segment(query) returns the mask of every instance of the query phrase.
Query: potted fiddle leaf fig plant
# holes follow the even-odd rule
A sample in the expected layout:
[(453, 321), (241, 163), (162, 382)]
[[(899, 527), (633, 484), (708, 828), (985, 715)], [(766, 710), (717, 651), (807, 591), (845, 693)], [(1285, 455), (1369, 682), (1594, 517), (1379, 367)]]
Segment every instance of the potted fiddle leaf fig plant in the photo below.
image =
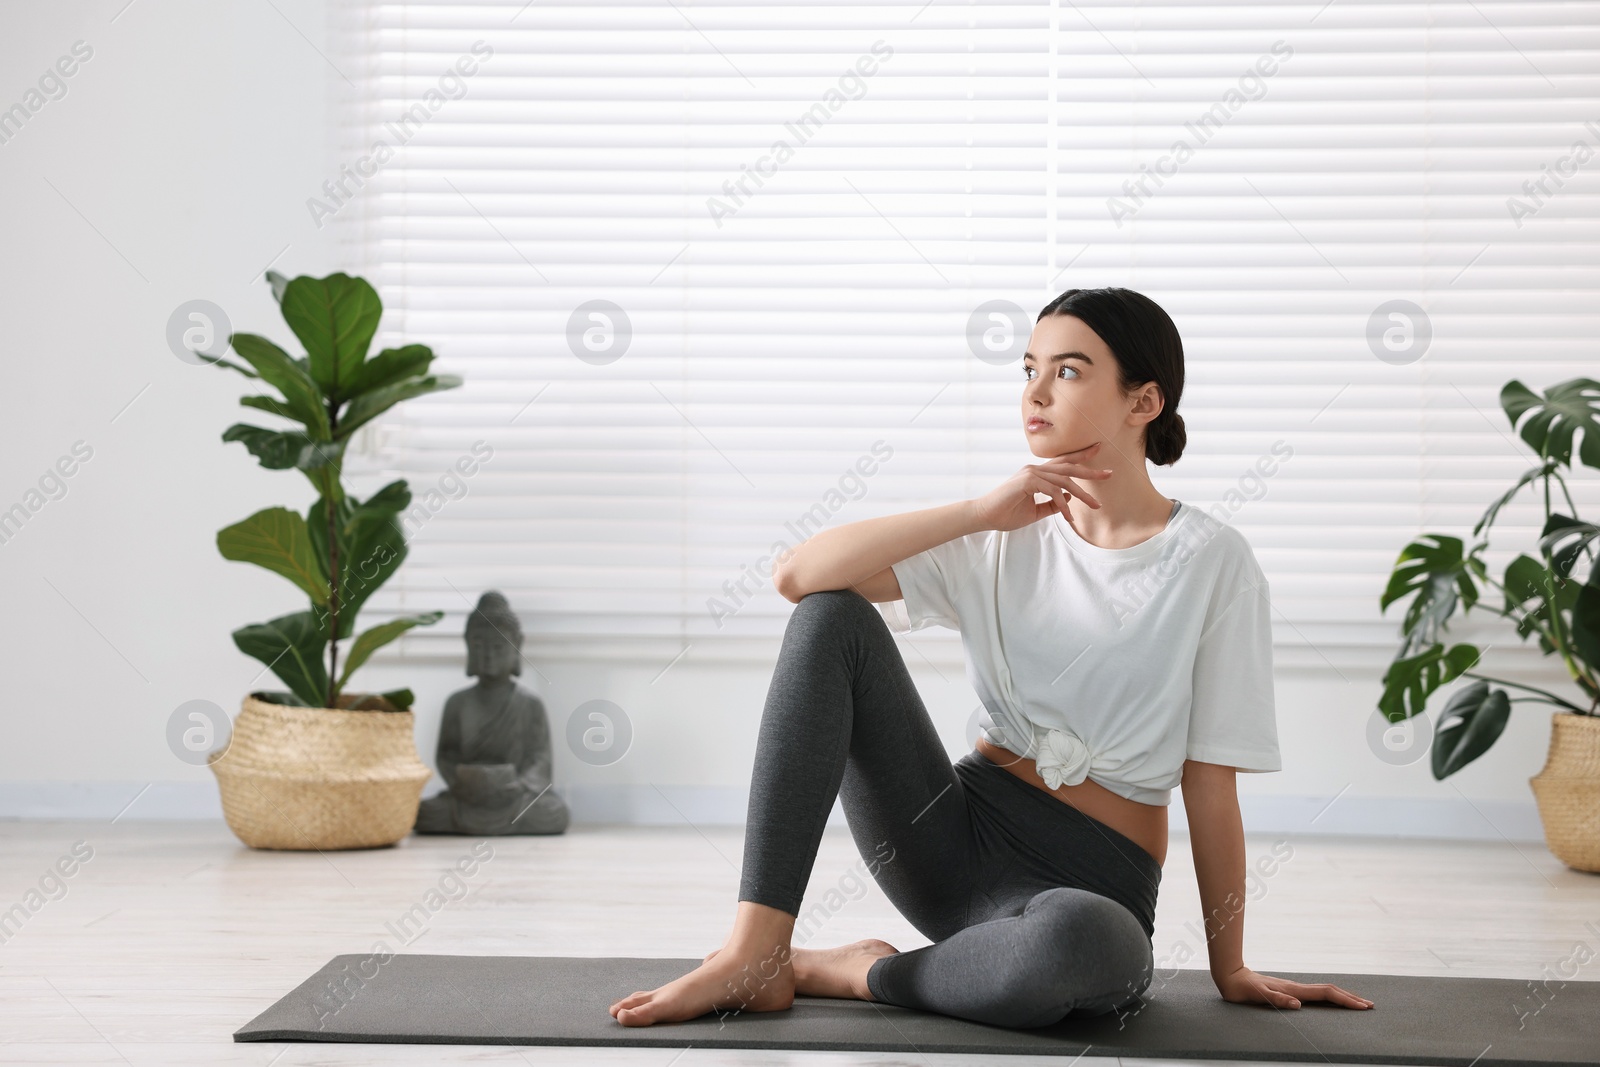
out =
[[(1558, 859), (1577, 870), (1600, 871), (1600, 562), (1600, 526), (1579, 517), (1562, 471), (1571, 472), (1574, 433), (1583, 433), (1578, 455), (1583, 465), (1600, 470), (1600, 381), (1577, 377), (1537, 394), (1515, 379), (1503, 386), (1499, 401), (1513, 429), (1537, 455), (1537, 462), (1488, 507), (1473, 529), (1474, 544), (1468, 550), (1461, 538), (1426, 532), (1401, 551), (1380, 602), (1380, 612), (1395, 601), (1414, 594), (1402, 624), (1403, 644), (1384, 676), (1379, 709), (1392, 724), (1423, 712), (1429, 695), (1460, 676), (1475, 680), (1455, 690), (1442, 710), (1431, 747), (1432, 775), (1441, 781), (1484, 754), (1505, 729), (1513, 703), (1526, 702), (1553, 705), (1551, 741), (1544, 767), (1530, 780), (1539, 808), (1547, 845)], [(1486, 606), (1514, 623), (1520, 640), (1535, 634), (1545, 656), (1559, 656), (1576, 690), (1565, 695), (1475, 672), (1482, 653), (1473, 644), (1457, 643), (1446, 649), (1442, 636), (1458, 605), (1464, 613), (1480, 603), (1480, 581), (1502, 595)], [(1488, 549), (1488, 533), (1505, 505), (1530, 486), (1540, 491), (1545, 516), (1534, 556), (1522, 552), (1507, 565), (1502, 581), (1492, 578), (1481, 555)], [(1552, 497), (1552, 486), (1558, 486), (1565, 509)], [(1528, 694), (1513, 697), (1498, 684)]]
[(429, 373), (433, 352), (418, 343), (367, 355), (382, 312), (381, 300), (367, 280), (342, 274), (291, 279), (268, 271), (267, 278), (285, 321), (307, 353), (296, 358), (260, 335), (233, 332), (229, 344), (243, 365), (218, 356), (207, 359), (276, 392), (242, 397), (240, 404), (288, 421), (287, 428), (237, 423), (221, 434), (224, 442), (241, 442), (265, 469), (301, 471), (317, 494), (304, 515), (287, 507), (267, 507), (216, 534), (223, 558), (254, 564), (285, 578), (310, 600), (307, 608), (233, 631), (236, 647), (264, 663), (288, 689), (247, 694), (228, 745), (208, 760), (218, 780), (226, 820), (239, 838), (251, 847), (324, 850), (390, 845), (411, 831), (429, 772), (415, 751), (410, 689), (373, 693), (348, 691), (351, 676), (374, 652), (414, 627), (438, 622), (442, 611), (398, 616), (356, 633), (355, 620), (364, 603), (398, 569), (408, 550), (399, 519), (412, 499), (405, 480), (391, 482), (363, 500), (346, 490), (341, 479), (343, 458), (352, 434), (400, 401), (461, 385), (458, 376)]

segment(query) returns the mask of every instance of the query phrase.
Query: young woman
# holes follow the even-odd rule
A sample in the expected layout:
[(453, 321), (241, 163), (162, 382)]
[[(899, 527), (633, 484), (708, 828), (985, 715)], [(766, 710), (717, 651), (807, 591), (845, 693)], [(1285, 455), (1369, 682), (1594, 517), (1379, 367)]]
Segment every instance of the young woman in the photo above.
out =
[[(1251, 971), (1242, 959), (1246, 856), (1234, 774), (1280, 769), (1273, 704), (1269, 590), (1248, 543), (1235, 529), (1157, 492), (1145, 465), (1175, 463), (1187, 441), (1177, 406), (1185, 380), (1181, 339), (1171, 318), (1147, 296), (1116, 288), (1067, 291), (1042, 309), (1023, 359), (1020, 422), (1037, 458), (983, 497), (823, 530), (794, 550), (774, 572), (775, 587), (797, 606), (788, 623), (758, 733), (736, 919), (725, 943), (692, 972), (655, 990), (634, 992), (609, 1007), (617, 1022), (634, 1027), (720, 1012), (785, 1010), (797, 994), (885, 1002), (1008, 1027), (1034, 1027), (1137, 1005), (1154, 978), (1153, 927), (1172, 787), (1182, 787), (1204, 916), (1211, 975), (1223, 999), (1296, 1009), (1306, 999), (1368, 1009), (1372, 1002), (1331, 984), (1304, 984)], [(791, 940), (826, 819), (837, 795), (859, 850), (891, 903), (934, 944), (903, 953), (877, 939), (824, 950), (792, 949)], [(902, 660), (886, 617), (904, 631), (937, 623), (961, 631), (971, 679), (988, 715), (976, 747), (952, 765)]]

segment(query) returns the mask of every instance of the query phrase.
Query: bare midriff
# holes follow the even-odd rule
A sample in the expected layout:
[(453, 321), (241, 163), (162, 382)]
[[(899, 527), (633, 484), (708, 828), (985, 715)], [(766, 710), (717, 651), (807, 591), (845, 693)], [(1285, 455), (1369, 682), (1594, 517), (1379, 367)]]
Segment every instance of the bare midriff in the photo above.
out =
[(1087, 778), (1081, 783), (1051, 789), (1038, 773), (1033, 759), (1020, 756), (992, 744), (980, 735), (975, 748), (979, 753), (1020, 779), (1089, 815), (1131, 839), (1164, 866), (1168, 840), (1167, 807), (1141, 803), (1121, 796)]

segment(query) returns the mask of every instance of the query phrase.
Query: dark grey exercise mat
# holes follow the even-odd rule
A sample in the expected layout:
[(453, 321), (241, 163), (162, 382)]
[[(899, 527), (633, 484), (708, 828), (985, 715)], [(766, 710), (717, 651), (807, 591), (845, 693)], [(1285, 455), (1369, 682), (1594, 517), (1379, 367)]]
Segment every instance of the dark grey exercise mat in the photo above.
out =
[(1533, 983), (1521, 980), (1327, 973), (1271, 972), (1297, 981), (1333, 983), (1377, 1002), (1369, 1011), (1307, 1001), (1298, 1011), (1224, 1002), (1205, 969), (1161, 971), (1139, 1007), (1124, 1012), (1064, 1021), (1048, 1028), (1013, 1030), (863, 1001), (799, 997), (790, 1011), (705, 1015), (687, 1022), (633, 1028), (616, 1023), (606, 1009), (633, 990), (654, 988), (694, 969), (700, 959), (476, 956), (401, 954), (381, 957), (342, 954), (234, 1034), (235, 1040), (588, 1046), (692, 1047), (937, 1053), (1135, 1056), (1151, 1058), (1264, 1060), (1499, 1067), (1600, 1063), (1600, 982)]

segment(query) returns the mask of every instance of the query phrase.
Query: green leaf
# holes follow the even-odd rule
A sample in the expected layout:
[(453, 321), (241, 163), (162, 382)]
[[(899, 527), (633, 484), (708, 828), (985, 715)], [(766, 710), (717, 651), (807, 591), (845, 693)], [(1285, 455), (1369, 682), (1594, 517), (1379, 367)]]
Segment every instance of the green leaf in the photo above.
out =
[(300, 421), (294, 409), (285, 403), (275, 398), (265, 395), (260, 396), (248, 396), (240, 398), (240, 405), (261, 410), (293, 420)]
[(1559, 578), (1566, 578), (1570, 576), (1582, 554), (1600, 538), (1600, 526), (1556, 513), (1550, 516), (1541, 534), (1539, 544), (1540, 550), (1551, 557), (1553, 573)]
[(276, 302), (281, 305), (285, 288), (289, 281), (287, 277), (276, 271), (268, 270), (265, 275), (266, 279), (271, 287), (272, 294)]
[(1534, 598), (1546, 599), (1550, 593), (1550, 575), (1541, 562), (1525, 554), (1520, 554), (1507, 566), (1503, 583), (1505, 590), (1507, 611), (1520, 606)]
[(443, 611), (433, 611), (423, 614), (399, 617), (364, 631), (350, 647), (338, 684), (341, 691), (355, 670), (364, 664), (376, 650), (391, 642), (410, 629), (422, 625), (432, 625), (443, 617)]
[(304, 472), (316, 489), (320, 499), (341, 503), (345, 500), (345, 493), (342, 482), (339, 477), (339, 468), (333, 465), (309, 469)]
[(1572, 611), (1569, 630), (1573, 653), (1591, 668), (1600, 667), (1600, 580), (1600, 566), (1596, 566), (1588, 582), (1579, 587)]
[(268, 469), (298, 469), (309, 472), (324, 468), (337, 468), (345, 447), (345, 442), (314, 441), (301, 431), (276, 431), (237, 422), (220, 436), (224, 442), (240, 441)]
[(1523, 473), (1515, 484), (1490, 505), (1473, 529), (1473, 534), (1476, 538), (1483, 530), (1492, 525), (1501, 510), (1525, 487), (1537, 478), (1548, 476), (1559, 465), (1553, 460), (1549, 460), (1537, 467), (1531, 468)]
[[(1541, 562), (1525, 554), (1519, 554), (1507, 567), (1502, 584), (1505, 591), (1505, 603), (1503, 614), (1510, 616), (1517, 610), (1524, 612), (1517, 618), (1517, 632), (1522, 639), (1539, 630), (1541, 623), (1548, 627), (1552, 616), (1552, 604), (1559, 604), (1560, 595), (1552, 575)], [(1531, 610), (1525, 607), (1529, 601), (1538, 602)]]
[(267, 469), (299, 469), (306, 475), (320, 498), (338, 501), (344, 499), (344, 490), (338, 475), (346, 441), (323, 442), (313, 441), (300, 431), (275, 431), (240, 423), (229, 428), (221, 437), (225, 442), (242, 441)]
[(261, 376), (246, 367), (233, 363), (221, 357), (206, 357), (209, 365), (217, 366), (236, 371), (247, 378), (259, 380)]
[(225, 430), (221, 437), (224, 442), (240, 441), (268, 469), (289, 469), (299, 467), (303, 460), (313, 459), (316, 454), (315, 444), (301, 431), (276, 431), (241, 423), (237, 423)]
[(1390, 723), (1397, 723), (1425, 711), (1428, 698), (1437, 689), (1476, 665), (1481, 654), (1476, 647), (1468, 644), (1456, 644), (1446, 653), (1442, 643), (1436, 643), (1416, 656), (1394, 659), (1381, 679), (1384, 689), (1377, 706)]
[(1380, 614), (1397, 599), (1417, 593), (1401, 624), (1405, 640), (1397, 657), (1402, 658), (1415, 654), (1417, 650), (1437, 642), (1459, 600), (1469, 610), (1478, 601), (1478, 591), (1472, 577), (1475, 558), (1463, 556), (1463, 543), (1459, 538), (1426, 533), (1422, 538), (1407, 545), (1399, 554), (1388, 584), (1380, 600)]
[(382, 712), (400, 711), (408, 711), (416, 699), (410, 688), (402, 688), (379, 694), (361, 694), (360, 699), (347, 703), (341, 696), (341, 705), (347, 710), (366, 710)]
[(223, 557), (231, 560), (253, 563), (288, 578), (309, 595), (315, 604), (326, 604), (329, 592), (324, 569), (318, 562), (303, 517), (287, 508), (275, 507), (261, 510), (244, 520), (217, 532), (217, 545)]
[(283, 315), (307, 351), (311, 378), (335, 406), (350, 398), (381, 316), (382, 304), (374, 288), (364, 279), (336, 272), (323, 279), (300, 275), (285, 285), (280, 305)]
[(340, 636), (346, 638), (352, 631), (356, 613), (375, 591), (392, 576), (406, 557), (408, 550), (399, 524), (392, 519), (384, 521), (352, 523), (352, 534), (343, 572)]
[(1441, 780), (1470, 763), (1489, 749), (1504, 730), (1509, 717), (1510, 702), (1505, 690), (1490, 691), (1486, 680), (1480, 679), (1453, 694), (1441, 714), (1431, 749), (1432, 772), (1435, 778)]
[(360, 505), (360, 510), (376, 515), (386, 514), (395, 515), (409, 507), (412, 500), (412, 495), (405, 480), (399, 479), (385, 485)]
[(410, 344), (397, 349), (386, 349), (362, 365), (351, 395), (363, 394), (414, 376), (422, 375), (434, 358), (432, 351), (426, 346), (419, 344)]
[(1579, 598), (1579, 592), (1584, 586), (1574, 579), (1555, 579), (1555, 591), (1554, 600), (1555, 610), (1563, 614), (1572, 610), (1575, 606)]
[(384, 538), (387, 531), (400, 530), (403, 541), (403, 532), (397, 522), (399, 514), (411, 505), (412, 495), (406, 482), (402, 478), (387, 485), (353, 508), (349, 516), (348, 536), (351, 544), (358, 548)]
[[(251, 693), (252, 696), (265, 702), (285, 706), (303, 707), (310, 706), (294, 692), (287, 690), (273, 690), (269, 691), (256, 691)], [(319, 705), (323, 698), (319, 698), (318, 703)]]
[(409, 710), (415, 702), (415, 696), (409, 688), (403, 688), (379, 694), (387, 699), (402, 711)]
[[(386, 485), (363, 502), (349, 496), (342, 501), (336, 520), (341, 558), (350, 562), (352, 548), (371, 543), (397, 514), (411, 505), (411, 495), (405, 480), (399, 479)], [(313, 543), (325, 570), (329, 567), (325, 510), (317, 510), (314, 503), (312, 514), (308, 514), (307, 523), (313, 534)]]
[(338, 436), (343, 438), (390, 407), (404, 400), (429, 393), (457, 387), (462, 384), (462, 379), (455, 375), (438, 375), (404, 380), (382, 387), (353, 399), (339, 425)]
[(294, 419), (305, 425), (309, 435), (316, 440), (325, 441), (331, 438), (324, 396), (302, 366), (267, 339), (252, 334), (234, 333), (230, 336), (233, 349), (254, 368), (262, 379), (281, 391)]
[(324, 707), (327, 699), (327, 676), (324, 659), (328, 638), (311, 611), (285, 615), (265, 623), (247, 626), (233, 632), (233, 639), (240, 650), (268, 665), (279, 678), (310, 707)]
[[(407, 548), (403, 531), (397, 519), (398, 513), (410, 504), (411, 495), (403, 479), (383, 487), (364, 503), (347, 496), (335, 509), (335, 524), (339, 561), (339, 638), (352, 635), (357, 613), (366, 600), (394, 573), (406, 556)], [(326, 573), (331, 570), (327, 531), (327, 512), (320, 499), (311, 506), (307, 516), (307, 524), (317, 556)]]
[(1541, 396), (1535, 394), (1518, 380), (1509, 381), (1500, 393), (1502, 406), (1514, 429), (1524, 414), (1533, 412), (1518, 433), (1541, 457), (1556, 460), (1569, 467), (1571, 463), (1573, 435), (1580, 429), (1584, 434), (1579, 456), (1586, 465), (1600, 470), (1600, 381), (1579, 377), (1553, 386)]

